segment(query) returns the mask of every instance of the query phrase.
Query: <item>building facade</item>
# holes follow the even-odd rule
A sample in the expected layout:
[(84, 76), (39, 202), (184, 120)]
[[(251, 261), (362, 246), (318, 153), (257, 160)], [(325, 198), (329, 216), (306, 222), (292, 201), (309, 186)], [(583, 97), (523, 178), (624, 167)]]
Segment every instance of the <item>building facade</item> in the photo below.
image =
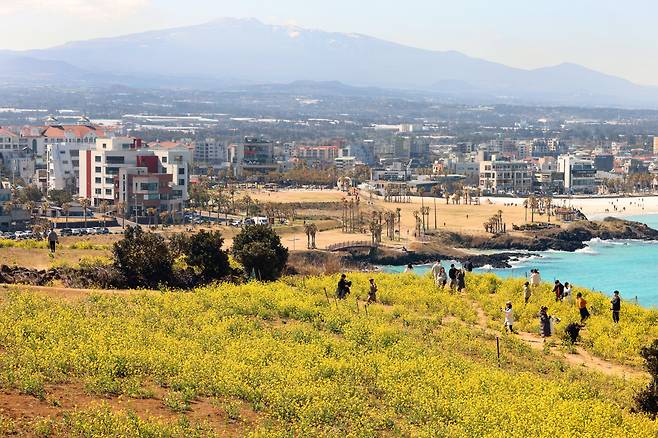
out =
[(522, 161), (484, 161), (480, 163), (480, 178), (479, 185), (482, 190), (492, 193), (509, 193), (524, 194), (529, 193), (532, 189), (533, 178), (531, 169), (527, 163)]

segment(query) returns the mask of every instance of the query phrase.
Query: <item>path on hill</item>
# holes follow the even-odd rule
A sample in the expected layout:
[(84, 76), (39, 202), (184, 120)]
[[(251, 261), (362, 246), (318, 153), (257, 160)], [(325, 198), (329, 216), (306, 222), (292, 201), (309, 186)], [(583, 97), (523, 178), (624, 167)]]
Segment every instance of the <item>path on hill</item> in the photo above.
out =
[[(629, 366), (616, 363), (599, 358), (592, 355), (580, 346), (575, 345), (574, 348), (575, 353), (566, 353), (562, 351), (556, 346), (550, 346), (549, 349), (552, 355), (565, 360), (569, 364), (576, 367), (581, 367), (585, 369), (624, 379), (635, 378), (645, 378), (649, 375), (642, 370)], [(478, 325), (486, 332), (493, 335), (498, 336), (502, 335), (502, 332), (488, 328), (489, 319), (480, 305), (477, 301), (467, 298), (471, 303), (477, 314), (477, 319)], [(538, 334), (519, 331), (515, 333), (518, 338), (532, 348), (539, 351), (544, 351), (544, 339)]]

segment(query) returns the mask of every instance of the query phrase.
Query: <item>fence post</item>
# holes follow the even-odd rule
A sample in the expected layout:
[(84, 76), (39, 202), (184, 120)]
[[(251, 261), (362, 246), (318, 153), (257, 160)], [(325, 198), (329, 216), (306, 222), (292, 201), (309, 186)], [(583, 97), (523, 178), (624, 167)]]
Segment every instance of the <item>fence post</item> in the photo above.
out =
[(500, 366), (500, 347), (499, 336), (496, 336), (496, 344), (497, 352), (498, 366)]

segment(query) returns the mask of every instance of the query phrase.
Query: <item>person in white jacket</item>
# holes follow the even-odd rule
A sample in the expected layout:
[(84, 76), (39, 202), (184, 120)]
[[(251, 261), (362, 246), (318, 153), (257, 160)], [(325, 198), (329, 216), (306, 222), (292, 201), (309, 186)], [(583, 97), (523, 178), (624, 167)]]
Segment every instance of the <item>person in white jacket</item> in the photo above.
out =
[(513, 332), (514, 316), (512, 306), (512, 302), (508, 301), (506, 304), (504, 311), (505, 321), (505, 327), (507, 331), (508, 329), (510, 333), (515, 333)]

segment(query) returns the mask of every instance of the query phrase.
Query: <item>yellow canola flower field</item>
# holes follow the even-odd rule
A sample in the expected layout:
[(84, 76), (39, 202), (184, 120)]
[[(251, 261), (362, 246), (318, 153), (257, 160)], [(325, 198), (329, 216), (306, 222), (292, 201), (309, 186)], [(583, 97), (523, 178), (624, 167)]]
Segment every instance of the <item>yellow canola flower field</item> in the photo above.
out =
[[(525, 437), (657, 437), (658, 424), (647, 416), (632, 412), (633, 396), (647, 381), (626, 381), (572, 368), (553, 355), (535, 351), (513, 336), (500, 337), (501, 357), (498, 361), (495, 336), (479, 327), (471, 298), (477, 298), (495, 319), (497, 302), (515, 294), (518, 282), (475, 275), (468, 276), (469, 297), (437, 290), (428, 276), (376, 274), (379, 304), (364, 307), (369, 274), (350, 274), (354, 285), (347, 301), (334, 300), (336, 277), (286, 278), (274, 283), (222, 284), (187, 292), (136, 292), (132, 294), (97, 294), (78, 301), (61, 301), (24, 292), (9, 293), (0, 304), (0, 383), (5, 391), (18, 391), (47, 401), (49, 384), (83, 382), (86, 392), (98, 397), (149, 397), (147, 388), (153, 384), (167, 392), (168, 406), (181, 411), (182, 420), (173, 424), (159, 419), (138, 419), (133, 414), (102, 408), (77, 410), (49, 420), (47, 431), (67, 436), (213, 436), (212, 426), (185, 422), (186, 403), (196, 400), (239, 400), (260, 418), (246, 433), (256, 436), (314, 436)], [(532, 325), (532, 320), (521, 313), (523, 324)], [(495, 294), (484, 290), (497, 281)]]

